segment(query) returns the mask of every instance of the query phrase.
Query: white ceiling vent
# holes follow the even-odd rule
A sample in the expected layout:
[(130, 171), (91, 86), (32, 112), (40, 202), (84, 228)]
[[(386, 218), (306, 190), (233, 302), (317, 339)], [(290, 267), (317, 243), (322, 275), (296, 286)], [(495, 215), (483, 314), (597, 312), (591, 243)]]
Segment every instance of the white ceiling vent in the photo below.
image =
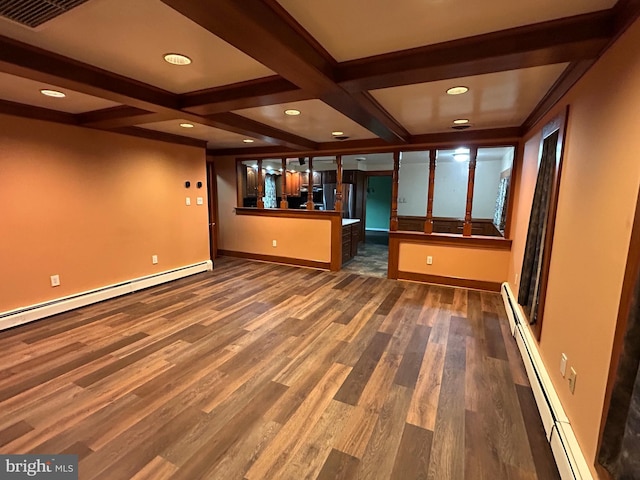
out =
[(29, 27), (34, 28), (57, 17), (62, 14), (86, 2), (88, 0), (0, 0), (0, 16)]

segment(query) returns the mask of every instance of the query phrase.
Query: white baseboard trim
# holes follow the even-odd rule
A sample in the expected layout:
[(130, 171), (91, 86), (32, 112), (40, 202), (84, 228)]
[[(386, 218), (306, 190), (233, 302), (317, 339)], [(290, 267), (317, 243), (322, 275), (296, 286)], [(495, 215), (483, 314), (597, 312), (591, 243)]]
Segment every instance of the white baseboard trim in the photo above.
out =
[(511, 328), (522, 357), (547, 437), (550, 443), (559, 472), (563, 480), (594, 480), (588, 464), (580, 447), (546, 368), (539, 352), (537, 344), (532, 335), (521, 307), (516, 300), (509, 284), (502, 283), (501, 293)]
[(27, 323), (43, 318), (130, 293), (181, 278), (214, 269), (212, 260), (202, 262), (134, 279), (52, 300), (0, 313), (0, 331), (9, 328)]

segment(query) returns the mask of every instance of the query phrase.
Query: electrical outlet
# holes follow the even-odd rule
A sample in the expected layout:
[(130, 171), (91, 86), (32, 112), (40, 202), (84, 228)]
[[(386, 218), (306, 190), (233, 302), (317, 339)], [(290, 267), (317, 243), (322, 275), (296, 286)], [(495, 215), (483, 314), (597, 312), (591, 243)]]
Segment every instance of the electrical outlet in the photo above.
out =
[(433, 257), (431, 256), (427, 256), (427, 262), (426, 260), (427, 265), (432, 265), (433, 263)]
[(573, 366), (570, 370), (569, 378), (568, 379), (570, 392), (573, 394), (575, 392), (575, 388), (576, 384), (577, 374)]
[(152, 255), (152, 264), (158, 264), (158, 256), (156, 255)]
[(52, 288), (53, 287), (60, 286), (60, 280), (59, 275), (55, 274), (57, 275), (52, 275), (50, 278)]
[(276, 240), (272, 240), (272, 247), (277, 247), (277, 242)]
[(566, 375), (567, 358), (566, 354), (562, 353), (561, 358), (560, 369), (563, 379)]

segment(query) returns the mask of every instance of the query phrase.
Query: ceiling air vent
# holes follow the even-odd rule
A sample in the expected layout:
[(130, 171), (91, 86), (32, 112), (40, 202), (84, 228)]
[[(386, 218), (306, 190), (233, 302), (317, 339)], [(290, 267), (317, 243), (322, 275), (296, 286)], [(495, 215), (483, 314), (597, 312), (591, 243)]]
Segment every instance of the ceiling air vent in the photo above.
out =
[(88, 0), (0, 0), (0, 16), (29, 27), (34, 28), (61, 15), (86, 2)]

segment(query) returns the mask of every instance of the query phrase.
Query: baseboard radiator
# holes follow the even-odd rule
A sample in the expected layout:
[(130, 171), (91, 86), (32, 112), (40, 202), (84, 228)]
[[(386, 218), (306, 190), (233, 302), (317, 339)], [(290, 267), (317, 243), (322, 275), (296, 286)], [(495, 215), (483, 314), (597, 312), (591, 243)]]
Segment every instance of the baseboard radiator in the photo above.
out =
[(554, 387), (550, 377), (537, 348), (537, 343), (532, 336), (522, 309), (518, 304), (508, 283), (502, 283), (501, 293), (509, 321), (512, 334), (514, 336), (524, 363), (526, 370), (547, 437), (551, 447), (562, 480), (593, 480), (593, 477)]
[(206, 261), (142, 277), (60, 298), (37, 304), (0, 313), (0, 331), (9, 328), (61, 313), (105, 300), (137, 291), (174, 280), (213, 269), (212, 260)]

